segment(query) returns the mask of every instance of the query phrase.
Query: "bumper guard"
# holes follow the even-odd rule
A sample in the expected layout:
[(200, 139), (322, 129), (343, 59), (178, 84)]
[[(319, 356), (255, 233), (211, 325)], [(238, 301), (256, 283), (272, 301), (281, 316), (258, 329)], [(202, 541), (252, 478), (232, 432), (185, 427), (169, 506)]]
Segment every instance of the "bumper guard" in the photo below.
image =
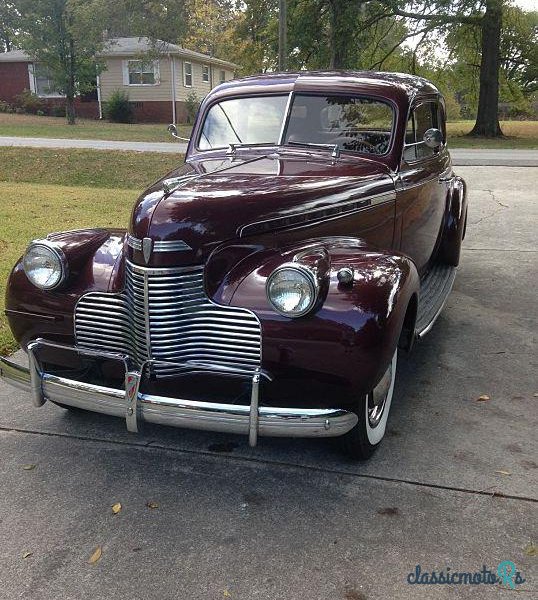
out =
[[(18, 388), (30, 392), (35, 406), (41, 406), (48, 400), (62, 404), (108, 415), (125, 418), (128, 431), (137, 432), (139, 421), (171, 426), (248, 435), (250, 446), (256, 446), (258, 436), (293, 437), (336, 437), (344, 434), (354, 427), (358, 419), (354, 413), (340, 409), (317, 409), (264, 407), (259, 405), (261, 377), (271, 380), (270, 374), (258, 368), (253, 375), (232, 367), (216, 366), (197, 363), (166, 363), (184, 370), (186, 374), (199, 373), (215, 373), (225, 376), (248, 378), (251, 382), (251, 405), (241, 405), (181, 399), (141, 393), (140, 386), (146, 368), (159, 361), (147, 361), (137, 370), (132, 368), (131, 360), (127, 355), (83, 349), (38, 339), (27, 346), (29, 367), (21, 366), (8, 358), (0, 356), (0, 379)], [(78, 381), (43, 372), (37, 354), (38, 350), (44, 347), (52, 347), (75, 352), (80, 355), (123, 361), (125, 368), (125, 389), (112, 388)]]

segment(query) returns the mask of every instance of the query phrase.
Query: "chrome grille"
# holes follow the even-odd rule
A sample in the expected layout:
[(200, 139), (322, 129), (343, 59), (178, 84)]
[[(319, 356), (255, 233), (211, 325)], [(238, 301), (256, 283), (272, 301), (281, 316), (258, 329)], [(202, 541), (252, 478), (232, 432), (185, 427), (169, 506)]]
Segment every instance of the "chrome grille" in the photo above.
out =
[(130, 355), (138, 365), (149, 359), (164, 361), (154, 365), (157, 376), (173, 376), (178, 368), (164, 363), (194, 361), (211, 365), (221, 365), (238, 367), (250, 373), (261, 364), (261, 329), (257, 317), (248, 309), (216, 305), (205, 294), (203, 280), (203, 266), (177, 269), (165, 269), (145, 268), (127, 262), (125, 291), (120, 294), (92, 292), (81, 297), (75, 310), (75, 332), (78, 345), (87, 348), (124, 352)]

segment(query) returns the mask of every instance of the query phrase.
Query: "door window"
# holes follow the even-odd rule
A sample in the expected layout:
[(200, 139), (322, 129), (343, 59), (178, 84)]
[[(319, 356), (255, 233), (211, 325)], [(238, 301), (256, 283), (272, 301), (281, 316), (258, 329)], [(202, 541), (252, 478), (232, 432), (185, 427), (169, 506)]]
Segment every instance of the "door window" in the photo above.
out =
[(405, 162), (410, 162), (431, 157), (439, 151), (429, 147), (423, 141), (424, 133), (431, 128), (437, 128), (441, 129), (440, 108), (438, 102), (425, 102), (415, 107), (409, 118), (406, 129), (404, 156)]

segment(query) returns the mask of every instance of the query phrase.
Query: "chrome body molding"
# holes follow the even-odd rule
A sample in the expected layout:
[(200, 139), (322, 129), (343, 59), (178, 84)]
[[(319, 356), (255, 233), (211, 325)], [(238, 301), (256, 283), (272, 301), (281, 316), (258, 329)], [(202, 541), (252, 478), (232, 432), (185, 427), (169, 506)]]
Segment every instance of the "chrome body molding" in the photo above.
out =
[[(171, 252), (186, 251), (192, 251), (192, 248), (187, 243), (182, 240), (177, 240), (161, 241), (157, 240), (152, 242), (152, 252), (155, 253)], [(150, 238), (139, 239), (128, 233), (127, 240), (128, 246), (137, 251), (143, 252), (143, 245), (145, 240)]]
[[(45, 340), (36, 340), (28, 345), (29, 367), (22, 366), (4, 357), (0, 357), (0, 380), (31, 393), (34, 405), (40, 406), (48, 400), (62, 404), (126, 419), (127, 428), (136, 433), (139, 421), (185, 428), (241, 434), (248, 436), (250, 445), (256, 445), (258, 436), (293, 437), (335, 437), (345, 434), (356, 425), (358, 418), (355, 413), (339, 409), (314, 409), (261, 406), (259, 385), (262, 378), (270, 379), (270, 375), (258, 368), (252, 377), (251, 401), (249, 405), (232, 404), (191, 400), (141, 393), (140, 386), (144, 371), (128, 371), (129, 357), (119, 354), (96, 352), (49, 342)], [(38, 357), (39, 349), (48, 346), (69, 349), (82, 355), (112, 357), (125, 363), (126, 373), (126, 390), (87, 383), (48, 373), (42, 371)], [(204, 366), (184, 363), (183, 368), (190, 372), (212, 372)], [(217, 368), (218, 373), (244, 377), (238, 370)]]
[(195, 361), (211, 365), (227, 365), (238, 368), (251, 375), (261, 364), (261, 325), (256, 315), (248, 309), (214, 304), (206, 294), (204, 287), (204, 266), (172, 268), (146, 268), (127, 261), (125, 290), (121, 293), (90, 292), (80, 298), (75, 309), (75, 333), (77, 347), (110, 352), (120, 352), (129, 355), (138, 369), (147, 360), (156, 359), (155, 373), (158, 377), (175, 376), (177, 371), (167, 363)]
[(337, 197), (332, 205), (328, 205), (320, 208), (297, 212), (293, 212), (288, 215), (251, 223), (243, 226), (238, 230), (239, 237), (290, 227), (298, 227), (323, 222), (346, 216), (384, 203), (396, 201), (396, 191), (389, 191), (378, 194), (340, 201)]

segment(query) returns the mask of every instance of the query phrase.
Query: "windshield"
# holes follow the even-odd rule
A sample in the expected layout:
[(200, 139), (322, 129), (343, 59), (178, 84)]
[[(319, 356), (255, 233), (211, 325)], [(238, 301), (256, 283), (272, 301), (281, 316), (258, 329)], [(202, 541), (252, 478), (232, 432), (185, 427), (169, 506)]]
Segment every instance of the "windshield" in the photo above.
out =
[(368, 98), (360, 98), (345, 96), (311, 96), (298, 94), (294, 96), (289, 123), (287, 129), (284, 143), (303, 143), (335, 145), (344, 150), (381, 155), (388, 151), (391, 137), (393, 114), (391, 107), (386, 103)]
[(259, 96), (226, 100), (212, 106), (206, 115), (199, 142), (199, 150), (205, 150), (243, 144), (297, 144), (331, 146), (337, 145), (340, 150), (380, 155), (387, 153), (390, 144), (393, 124), (393, 110), (387, 103), (370, 98), (347, 96), (325, 96), (301, 94), (293, 94), (289, 119), (283, 141), (280, 137), (285, 117), (288, 95), (276, 96)]
[(288, 99), (287, 95), (282, 96), (260, 96), (227, 100), (223, 101), (212, 106), (206, 117), (199, 142), (199, 149), (203, 150), (226, 147), (232, 144), (265, 144), (278, 145)]

